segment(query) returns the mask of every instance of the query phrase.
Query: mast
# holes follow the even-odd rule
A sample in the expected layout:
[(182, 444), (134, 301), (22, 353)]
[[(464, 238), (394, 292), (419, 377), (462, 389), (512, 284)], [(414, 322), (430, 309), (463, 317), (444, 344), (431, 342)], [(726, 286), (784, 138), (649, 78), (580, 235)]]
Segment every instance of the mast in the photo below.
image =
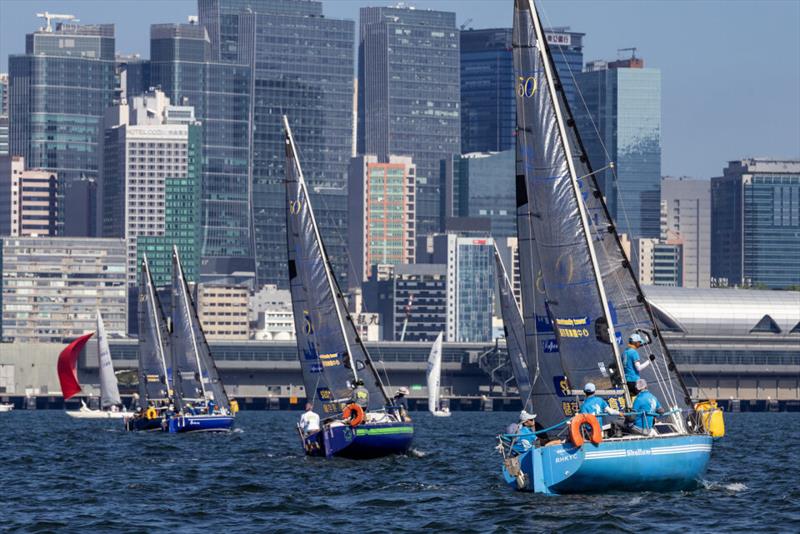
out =
[[(152, 316), (156, 321), (157, 319), (156, 300), (147, 258), (146, 254), (143, 254), (143, 266), (145, 271), (146, 283), (148, 292), (147, 296), (151, 306)], [(162, 365), (162, 369), (164, 373), (164, 379), (166, 383), (168, 396), (169, 396), (170, 389), (168, 373), (163, 342), (161, 335), (161, 327), (155, 329), (157, 334), (160, 358)]]
[(354, 382), (358, 381), (358, 376), (355, 363), (338, 302), (336, 300), (337, 291), (334, 286), (333, 277), (328, 256), (322, 242), (313, 208), (305, 182), (301, 166), (299, 164), (296, 147), (294, 140), (292, 131), (289, 125), (288, 118), (285, 114), (282, 118), (286, 134), (290, 145), (297, 169), (298, 179), (298, 184), (305, 197), (312, 225), (322, 258), (327, 282), (334, 299), (334, 305), (338, 321), (347, 352), (347, 356), (350, 363), (350, 367), (354, 378)]
[[(199, 375), (199, 380), (204, 400), (208, 400), (205, 384), (203, 378), (203, 371), (200, 359), (199, 350), (197, 344), (196, 336), (192, 322), (189, 316), (189, 327), (191, 331), (191, 335), (192, 345)], [(173, 244), (173, 253), (178, 272), (180, 286), (184, 304), (184, 308), (188, 315), (190, 308), (190, 304), (188, 300), (187, 288), (183, 273), (178, 251), (177, 246)]]
[[(541, 56), (551, 100), (556, 117), (559, 134), (565, 154), (566, 162), (568, 166), (572, 188), (579, 209), (580, 219), (589, 254), (604, 315), (607, 322), (608, 338), (611, 344), (616, 362), (619, 370), (623, 369), (621, 355), (616, 340), (615, 328), (613, 323), (603, 281), (591, 236), (586, 210), (579, 187), (571, 149), (564, 122), (561, 108), (555, 86), (550, 53), (533, 0), (528, 1), (537, 41), (540, 45)], [(623, 387), (627, 406), (632, 406), (631, 397), (627, 387)]]

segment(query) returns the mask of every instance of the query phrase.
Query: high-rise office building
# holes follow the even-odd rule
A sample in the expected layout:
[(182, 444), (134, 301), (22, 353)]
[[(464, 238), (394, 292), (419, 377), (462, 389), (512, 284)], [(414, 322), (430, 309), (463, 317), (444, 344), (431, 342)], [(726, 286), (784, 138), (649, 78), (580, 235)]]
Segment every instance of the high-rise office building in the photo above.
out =
[(0, 321), (0, 337), (17, 342), (47, 342), (58, 343), (96, 329), (96, 310), (100, 311), (108, 334), (125, 335), (127, 323), (126, 259), (125, 241), (121, 239), (45, 237), (0, 237), (0, 285), (2, 321)]
[(760, 286), (776, 289), (800, 286), (800, 161), (753, 158), (729, 162), (722, 176), (711, 179), (711, 275), (718, 284), (726, 282), (731, 285)]
[(8, 114), (8, 89), (9, 81), (7, 73), (0, 73), (0, 116)]
[(198, 285), (196, 289), (196, 299), (198, 317), (207, 340), (249, 340), (249, 327), (250, 323), (248, 315), (249, 292), (247, 287), (235, 285), (203, 283)]
[(710, 287), (711, 237), (711, 221), (710, 180), (664, 177), (661, 182), (662, 220), (661, 237), (679, 241), (682, 246), (682, 287), (706, 288)]
[(320, 1), (254, 0), (198, 0), (200, 22), (209, 32), (212, 56), (216, 60), (239, 63), (251, 67), (253, 75), (252, 204), (258, 284), (275, 283), (285, 288), (288, 283), (285, 243), (285, 148), (281, 120), (283, 114), (288, 115), (320, 229), (340, 283), (346, 286), (349, 261), (347, 254), (347, 181), (349, 161), (352, 153), (354, 22), (324, 17)]
[(150, 84), (163, 90), (173, 104), (193, 106), (196, 118), (202, 123), (202, 189), (201, 213), (202, 271), (211, 275), (254, 271), (251, 225), (251, 153), (252, 131), (250, 127), (252, 80), (249, 66), (212, 61), (211, 44), (208, 34), (202, 25), (190, 24), (159, 24), (151, 26)]
[(575, 76), (586, 105), (573, 105), (573, 112), (593, 169), (604, 192), (609, 209), (620, 233), (626, 233), (633, 237), (660, 237), (661, 133), (661, 75), (658, 69), (644, 68), (644, 60), (637, 58), (610, 62), (595, 61), (588, 63), (586, 71)]
[(373, 264), (393, 265), (413, 263), (415, 258), (415, 209), (416, 169), (410, 157), (390, 156), (388, 163), (380, 163), (375, 155), (355, 156), (351, 161), (349, 180), (349, 220), (348, 225), (350, 254), (355, 273), (350, 282), (352, 287), (358, 287), (369, 275)]
[(26, 169), (24, 158), (20, 156), (2, 156), (0, 160), (0, 215), (3, 219), (0, 223), (0, 235), (19, 236), (56, 236), (58, 179), (56, 173), (47, 171)]
[[(513, 70), (512, 43), (512, 28), (495, 28), (491, 29), (462, 30), (460, 34), (461, 130), (461, 153), (506, 151), (514, 149), (515, 137), (515, 115), (516, 109), (515, 92), (518, 86)], [(570, 31), (566, 28), (552, 28), (545, 31), (555, 65), (569, 102), (574, 107), (579, 104), (576, 100), (575, 76), (582, 71), (583, 63), (582, 41), (585, 34)]]
[(656, 238), (639, 238), (635, 241), (638, 264), (636, 269), (640, 285), (651, 285), (677, 287), (681, 287), (683, 283), (683, 273), (682, 244), (674, 243)]
[(458, 160), (456, 169), (453, 174), (454, 183), (454, 211), (460, 217), (485, 218), (490, 221), (491, 235), (496, 238), (503, 237), (516, 236), (517, 232), (516, 225), (515, 150), (507, 150), (502, 152), (490, 153), (472, 153), (454, 157)]
[(8, 74), (4, 73), (0, 73), (0, 156), (9, 155), (9, 138), (8, 101)]
[(359, 81), (357, 146), (359, 154), (376, 154), (381, 162), (391, 154), (411, 156), (417, 167), (417, 233), (424, 234), (441, 230), (440, 164), (461, 151), (459, 32), (455, 24), (455, 13), (399, 7), (367, 7), (360, 10), (358, 77)]
[[(56, 172), (59, 180), (59, 196), (69, 192), (71, 183), (85, 177), (97, 179), (100, 162), (99, 148), (103, 113), (112, 103), (115, 91), (114, 26), (110, 24), (84, 25), (63, 22), (56, 25), (54, 30), (50, 25), (26, 36), (26, 54), (9, 56), (9, 90), (10, 154), (24, 156), (27, 167)], [(59, 223), (63, 224), (65, 215), (59, 212)], [(70, 199), (66, 199), (60, 206), (66, 206)]]
[[(166, 197), (167, 182), (174, 179), (188, 180), (193, 184), (199, 183), (200, 125), (193, 118), (193, 108), (184, 106), (172, 106), (163, 93), (159, 90), (132, 99), (131, 104), (123, 103), (109, 110), (104, 140), (103, 233), (104, 237), (123, 237), (127, 240), (129, 284), (136, 286), (138, 277), (137, 248), (138, 238), (164, 236), (168, 230), (172, 235), (188, 232), (196, 236), (196, 226), (189, 228), (174, 227), (167, 230)], [(183, 259), (191, 265), (190, 272), (196, 270), (196, 258), (190, 254)], [(197, 206), (185, 206), (191, 211)], [(178, 222), (171, 216), (171, 224)]]
[(6, 156), (10, 154), (10, 147), (9, 143), (10, 133), (10, 127), (9, 120), (8, 116), (4, 115), (0, 115), (0, 156)]
[(144, 59), (138, 54), (122, 55), (117, 53), (116, 58), (116, 69), (119, 86), (119, 90), (120, 98), (130, 99), (143, 94), (151, 88), (150, 71), (150, 64), (149, 60)]

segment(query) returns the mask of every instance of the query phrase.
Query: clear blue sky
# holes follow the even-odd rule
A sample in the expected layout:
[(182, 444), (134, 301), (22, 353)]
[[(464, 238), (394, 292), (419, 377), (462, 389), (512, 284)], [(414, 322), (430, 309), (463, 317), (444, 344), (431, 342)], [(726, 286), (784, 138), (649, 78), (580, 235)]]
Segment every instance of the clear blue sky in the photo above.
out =
[[(546, 26), (567, 26), (586, 34), (584, 53), (585, 60), (616, 58), (618, 48), (636, 47), (648, 66), (662, 69), (663, 175), (718, 176), (727, 161), (747, 156), (800, 157), (800, 0), (607, 0), (542, 0), (540, 4)], [(42, 11), (73, 14), (86, 23), (115, 22), (118, 52), (149, 54), (149, 24), (184, 21), (187, 15), (196, 13), (196, 0), (0, 0), (0, 71), (6, 72), (8, 54), (24, 52), (24, 35), (40, 26), (35, 14)], [(477, 28), (511, 26), (511, 0), (425, 0), (407, 3), (423, 8), (456, 11), (459, 25), (472, 18), (469, 26)], [(384, 0), (324, 0), (325, 16), (357, 20), (359, 6), (395, 4)]]

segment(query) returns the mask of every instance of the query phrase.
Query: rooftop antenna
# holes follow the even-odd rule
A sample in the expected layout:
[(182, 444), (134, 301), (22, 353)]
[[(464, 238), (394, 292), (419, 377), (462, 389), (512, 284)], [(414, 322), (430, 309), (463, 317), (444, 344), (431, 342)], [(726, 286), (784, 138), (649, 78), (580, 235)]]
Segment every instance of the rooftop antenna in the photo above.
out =
[(74, 15), (64, 14), (57, 14), (46, 12), (41, 13), (37, 13), (37, 18), (44, 18), (46, 21), (46, 26), (40, 29), (46, 32), (51, 32), (53, 31), (51, 23), (53, 20), (70, 21), (80, 21)]
[(621, 48), (617, 50), (618, 54), (618, 55), (622, 52), (631, 52), (631, 59), (636, 59), (636, 54), (637, 48), (635, 47), (630, 47), (626, 48)]

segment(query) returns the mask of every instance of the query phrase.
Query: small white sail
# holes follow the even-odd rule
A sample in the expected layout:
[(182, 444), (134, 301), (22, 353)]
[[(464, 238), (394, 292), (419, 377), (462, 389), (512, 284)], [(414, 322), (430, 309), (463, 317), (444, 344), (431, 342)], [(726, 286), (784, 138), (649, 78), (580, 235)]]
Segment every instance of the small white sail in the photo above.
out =
[(101, 396), (101, 409), (105, 409), (115, 405), (122, 404), (119, 393), (117, 379), (115, 374), (111, 357), (110, 350), (103, 322), (99, 310), (97, 310), (97, 332), (98, 348), (99, 372)]
[(441, 331), (433, 344), (428, 360), (427, 375), (428, 401), (430, 413), (436, 413), (439, 409), (441, 370), (442, 343), (443, 337)]

